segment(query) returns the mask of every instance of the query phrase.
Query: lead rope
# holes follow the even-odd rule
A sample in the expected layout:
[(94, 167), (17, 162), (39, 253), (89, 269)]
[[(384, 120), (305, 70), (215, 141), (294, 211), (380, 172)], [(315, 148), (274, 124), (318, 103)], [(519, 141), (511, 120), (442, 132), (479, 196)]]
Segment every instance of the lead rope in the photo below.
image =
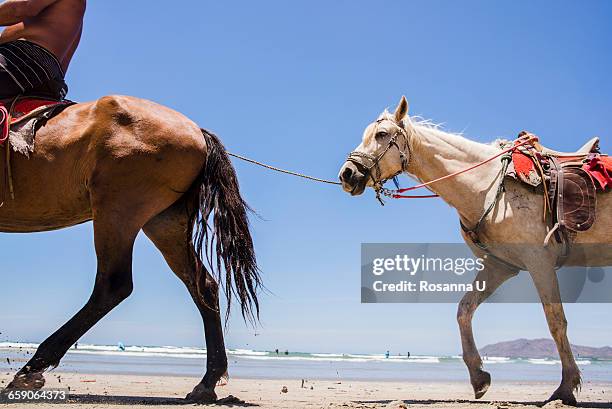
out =
[(269, 169), (274, 171), (291, 175), (314, 181), (328, 184), (337, 185), (341, 185), (341, 183), (339, 182), (323, 179), (303, 174), (272, 166), (237, 154), (227, 151), (226, 151), (228, 155), (247, 162)]

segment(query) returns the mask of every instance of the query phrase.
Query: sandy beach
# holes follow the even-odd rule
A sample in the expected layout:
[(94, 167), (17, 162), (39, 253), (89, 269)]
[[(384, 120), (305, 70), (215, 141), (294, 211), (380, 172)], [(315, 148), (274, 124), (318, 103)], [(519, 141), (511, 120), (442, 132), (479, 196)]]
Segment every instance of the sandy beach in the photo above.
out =
[[(230, 379), (228, 384), (217, 388), (219, 398), (234, 396), (245, 402), (224, 404), (229, 407), (258, 407), (263, 409), (348, 408), (376, 409), (381, 408), (479, 408), (495, 409), (537, 407), (555, 387), (555, 383), (517, 382), (494, 383), (483, 400), (473, 401), (469, 384), (460, 382), (400, 382), (328, 381), (306, 380), (302, 389), (301, 380), (255, 379)], [(187, 377), (96, 374), (89, 375), (54, 372), (46, 376), (48, 388), (70, 388), (69, 403), (52, 405), (56, 408), (118, 408), (127, 405), (134, 407), (154, 406), (158, 408), (173, 407), (186, 404), (183, 398), (197, 382), (197, 378)], [(578, 397), (581, 407), (602, 408), (612, 408), (612, 383), (585, 383)], [(45, 407), (44, 404), (12, 404), (6, 405), (15, 408)], [(4, 386), (11, 380), (11, 374), (3, 373), (0, 377), (0, 385)], [(548, 403), (547, 408), (563, 407), (560, 402)], [(213, 408), (220, 405), (205, 405)], [(281, 392), (286, 386), (286, 393)]]

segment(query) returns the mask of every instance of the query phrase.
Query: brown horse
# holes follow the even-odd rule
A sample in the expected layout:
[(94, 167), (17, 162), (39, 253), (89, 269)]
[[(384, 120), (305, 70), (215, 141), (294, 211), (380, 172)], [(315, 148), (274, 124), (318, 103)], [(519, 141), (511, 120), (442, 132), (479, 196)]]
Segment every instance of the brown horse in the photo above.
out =
[[(37, 232), (63, 228), (92, 220), (98, 265), (93, 293), (83, 308), (64, 325), (41, 344), (33, 357), (17, 374), (8, 388), (41, 388), (44, 384), (43, 371), (55, 367), (74, 343), (132, 292), (132, 256), (134, 240), (141, 229), (161, 252), (171, 269), (185, 284), (203, 319), (207, 354), (207, 369), (204, 378), (186, 398), (192, 401), (209, 402), (217, 399), (213, 388), (228, 369), (219, 306), (219, 283), (223, 283), (229, 306), (233, 294), (239, 299), (243, 316), (252, 317), (258, 314), (257, 290), (260, 282), (247, 216), (248, 208), (241, 197), (234, 169), (222, 145), (215, 135), (203, 130), (183, 115), (152, 102), (125, 96), (108, 96), (94, 102), (75, 105), (67, 108), (38, 131), (35, 150), (30, 158), (11, 152), (11, 163), (14, 185), (14, 199), (6, 198), (0, 210), (0, 232)], [(5, 155), (0, 155), (0, 168), (5, 169)], [(206, 269), (202, 261), (204, 253), (211, 269)], [(208, 228), (209, 215), (214, 228)]]

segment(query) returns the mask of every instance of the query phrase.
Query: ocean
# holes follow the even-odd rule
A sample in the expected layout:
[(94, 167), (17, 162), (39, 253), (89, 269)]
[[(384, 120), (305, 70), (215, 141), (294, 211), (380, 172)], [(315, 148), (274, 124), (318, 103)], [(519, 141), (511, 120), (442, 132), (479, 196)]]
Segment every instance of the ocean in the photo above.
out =
[[(257, 351), (246, 349), (227, 349), (230, 376), (241, 378), (345, 380), (412, 381), (446, 381), (469, 380), (467, 370), (460, 356), (386, 356), (382, 354), (344, 354), (291, 352), (287, 355), (270, 351)], [(78, 349), (71, 349), (55, 371), (91, 374), (123, 374), (189, 376), (202, 376), (205, 371), (206, 350), (193, 347), (151, 346), (125, 346), (123, 351), (117, 346), (79, 344)], [(515, 381), (560, 381), (561, 367), (559, 360), (497, 357), (485, 357), (484, 368), (491, 373), (494, 380)], [(27, 343), (0, 342), (0, 371), (15, 372), (31, 357), (38, 345)], [(612, 382), (612, 360), (584, 359), (577, 359), (584, 382)]]

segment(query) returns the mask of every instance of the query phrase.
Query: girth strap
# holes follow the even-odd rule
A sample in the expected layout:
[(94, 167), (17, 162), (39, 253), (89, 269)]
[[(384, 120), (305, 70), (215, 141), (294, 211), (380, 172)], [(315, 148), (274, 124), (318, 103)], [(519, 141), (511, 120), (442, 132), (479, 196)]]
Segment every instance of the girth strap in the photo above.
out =
[(505, 189), (504, 181), (509, 165), (512, 160), (511, 152), (508, 152), (501, 157), (502, 163), (502, 169), (499, 178), (500, 178), (496, 194), (492, 201), (483, 213), (473, 228), (469, 230), (461, 221), (461, 226), (464, 231), (470, 238), (475, 244), (480, 243), (482, 244), (479, 239), (478, 234), (481, 226), (485, 219), (492, 211), (495, 207)]

